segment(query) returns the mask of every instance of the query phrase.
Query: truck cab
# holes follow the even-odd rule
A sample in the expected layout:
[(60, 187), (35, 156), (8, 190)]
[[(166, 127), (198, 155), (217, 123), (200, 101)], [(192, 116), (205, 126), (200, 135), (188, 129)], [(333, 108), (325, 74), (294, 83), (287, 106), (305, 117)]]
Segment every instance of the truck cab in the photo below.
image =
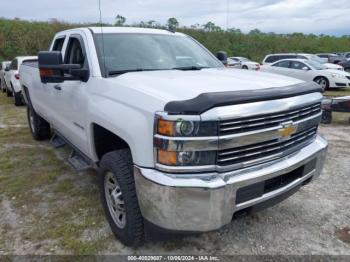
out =
[(91, 27), (74, 29), (57, 33), (48, 51), (38, 53), (38, 62), (25, 63), (20, 67), (21, 87), (28, 105), (28, 123), (34, 138), (40, 140), (52, 138), (54, 146), (67, 144), (73, 148), (71, 163), (75, 166), (93, 167), (98, 171), (102, 204), (112, 231), (126, 245), (135, 246), (143, 243), (146, 227), (179, 232), (204, 232), (218, 229), (230, 222), (235, 214), (241, 212), (256, 211), (283, 200), (320, 175), (326, 154), (327, 142), (317, 134), (317, 128), (321, 118), (321, 88), (317, 84), (283, 76), (245, 70), (227, 70), (218, 59), (197, 41), (184, 34), (155, 29), (106, 27), (100, 28)]

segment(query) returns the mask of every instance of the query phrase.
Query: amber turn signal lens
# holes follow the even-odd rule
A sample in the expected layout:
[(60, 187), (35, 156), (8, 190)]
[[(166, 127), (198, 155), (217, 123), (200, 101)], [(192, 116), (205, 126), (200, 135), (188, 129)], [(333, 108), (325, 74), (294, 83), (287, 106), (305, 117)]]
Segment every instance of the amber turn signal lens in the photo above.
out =
[(43, 77), (49, 77), (54, 75), (54, 74), (53, 70), (49, 69), (40, 69), (40, 76)]
[(160, 120), (159, 118), (158, 123), (157, 133), (162, 135), (173, 136), (174, 134), (174, 122), (168, 121), (161, 119)]
[(177, 165), (177, 153), (172, 151), (158, 150), (158, 163), (166, 165), (170, 165), (172, 166)]

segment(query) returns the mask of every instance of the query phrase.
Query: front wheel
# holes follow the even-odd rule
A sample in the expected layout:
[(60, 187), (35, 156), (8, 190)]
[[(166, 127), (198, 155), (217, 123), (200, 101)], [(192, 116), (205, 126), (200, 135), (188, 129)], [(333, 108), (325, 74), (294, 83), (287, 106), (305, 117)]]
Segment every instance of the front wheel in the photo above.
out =
[(321, 76), (316, 78), (315, 77), (314, 81), (321, 86), (322, 90), (325, 91), (329, 89), (329, 82), (327, 78)]
[(132, 157), (129, 149), (122, 149), (105, 154), (102, 158), (99, 172), (101, 200), (108, 222), (114, 234), (124, 245), (136, 247), (142, 245), (144, 241), (144, 229), (143, 218), (138, 203), (135, 186), (133, 172), (133, 166)]
[(248, 68), (245, 64), (242, 68), (243, 69), (248, 70)]

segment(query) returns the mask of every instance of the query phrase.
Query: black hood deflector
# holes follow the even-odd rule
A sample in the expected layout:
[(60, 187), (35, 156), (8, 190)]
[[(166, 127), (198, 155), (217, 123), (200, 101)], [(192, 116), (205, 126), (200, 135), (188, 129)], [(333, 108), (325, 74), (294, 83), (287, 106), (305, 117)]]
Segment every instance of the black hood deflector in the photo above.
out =
[(215, 107), (239, 104), (263, 101), (274, 100), (307, 94), (317, 92), (322, 92), (322, 88), (317, 84), (313, 82), (304, 82), (299, 84), (282, 87), (277, 87), (253, 90), (245, 90), (225, 92), (221, 92), (203, 93), (192, 99), (180, 101), (171, 101), (166, 104), (164, 110), (170, 114), (198, 115), (210, 109)]

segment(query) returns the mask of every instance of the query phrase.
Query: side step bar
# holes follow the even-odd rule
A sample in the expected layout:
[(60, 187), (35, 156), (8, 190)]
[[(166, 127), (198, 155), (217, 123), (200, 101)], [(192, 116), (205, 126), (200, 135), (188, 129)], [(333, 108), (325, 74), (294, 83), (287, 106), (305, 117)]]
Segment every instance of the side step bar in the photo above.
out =
[(50, 144), (55, 148), (59, 148), (65, 146), (66, 144), (65, 140), (60, 137), (62, 136), (60, 136), (55, 132), (50, 140)]
[(92, 166), (89, 160), (87, 159), (82, 155), (78, 152), (73, 149), (68, 159), (68, 161), (72, 167), (78, 171), (81, 171), (86, 170), (90, 168), (92, 168)]
[(68, 159), (68, 162), (75, 170), (80, 171), (86, 170), (92, 168), (94, 168), (94, 164), (92, 160), (79, 151), (76, 147), (65, 138), (56, 131), (55, 131), (50, 141), (50, 143), (54, 148), (58, 148), (62, 147), (66, 145), (70, 146), (72, 149), (72, 151)]

